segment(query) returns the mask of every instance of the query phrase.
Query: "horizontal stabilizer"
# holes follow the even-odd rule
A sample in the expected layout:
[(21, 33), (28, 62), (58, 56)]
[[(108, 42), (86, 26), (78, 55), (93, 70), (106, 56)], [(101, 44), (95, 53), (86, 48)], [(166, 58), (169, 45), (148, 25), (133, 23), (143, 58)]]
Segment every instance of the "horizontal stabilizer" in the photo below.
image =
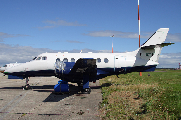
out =
[(159, 45), (161, 45), (161, 47), (162, 47), (174, 44), (176, 43), (163, 43)]
[(161, 43), (163, 44), (158, 44), (154, 45), (146, 46), (141, 47), (141, 49), (154, 49), (156, 45), (160, 45), (162, 47), (174, 44), (176, 43)]

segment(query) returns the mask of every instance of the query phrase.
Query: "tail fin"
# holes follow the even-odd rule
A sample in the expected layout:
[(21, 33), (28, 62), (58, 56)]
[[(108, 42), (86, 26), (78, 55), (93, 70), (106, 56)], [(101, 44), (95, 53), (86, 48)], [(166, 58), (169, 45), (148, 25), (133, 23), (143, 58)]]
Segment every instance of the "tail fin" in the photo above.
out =
[(160, 53), (161, 53), (162, 47), (167, 46), (175, 43), (164, 43), (165, 40), (168, 32), (169, 30), (169, 28), (160, 28), (142, 45), (141, 46), (138, 51), (136, 57), (143, 59), (141, 60), (146, 60), (145, 63), (142, 64), (147, 65), (157, 65), (159, 64), (158, 61)]
[(169, 30), (169, 28), (162, 28), (158, 29), (145, 43), (140, 47), (150, 46), (151, 45), (156, 45), (164, 43), (165, 40), (168, 32)]

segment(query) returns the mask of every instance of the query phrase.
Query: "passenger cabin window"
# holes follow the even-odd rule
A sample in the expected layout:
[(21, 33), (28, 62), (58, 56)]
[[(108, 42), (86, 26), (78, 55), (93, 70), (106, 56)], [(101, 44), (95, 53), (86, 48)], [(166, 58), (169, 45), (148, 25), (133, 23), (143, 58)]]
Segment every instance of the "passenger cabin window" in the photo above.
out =
[(41, 57), (39, 57), (35, 60), (41, 60)]
[(68, 62), (68, 59), (66, 58), (63, 59), (64, 62)]
[(75, 62), (75, 59), (73, 58), (71, 58), (71, 62)]
[(104, 62), (107, 63), (110, 61), (106, 58), (104, 58)]
[(58, 58), (57, 57), (56, 62), (60, 62), (60, 59)]
[(101, 59), (99, 58), (97, 58), (97, 63), (100, 63), (101, 61)]
[(42, 60), (47, 60), (47, 57), (45, 55), (43, 58), (42, 56)]

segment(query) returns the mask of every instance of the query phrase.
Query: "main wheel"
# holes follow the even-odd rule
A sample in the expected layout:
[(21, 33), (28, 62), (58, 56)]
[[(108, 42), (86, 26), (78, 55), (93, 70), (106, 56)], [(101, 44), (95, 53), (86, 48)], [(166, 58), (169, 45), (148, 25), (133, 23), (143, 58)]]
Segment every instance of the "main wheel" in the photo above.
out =
[(78, 86), (81, 87), (83, 86), (83, 83), (77, 83)]
[(90, 94), (91, 93), (91, 89), (90, 86), (87, 90), (87, 93)]
[(90, 88), (85, 88), (84, 91), (84, 93), (90, 94), (91, 92), (91, 88), (89, 87)]

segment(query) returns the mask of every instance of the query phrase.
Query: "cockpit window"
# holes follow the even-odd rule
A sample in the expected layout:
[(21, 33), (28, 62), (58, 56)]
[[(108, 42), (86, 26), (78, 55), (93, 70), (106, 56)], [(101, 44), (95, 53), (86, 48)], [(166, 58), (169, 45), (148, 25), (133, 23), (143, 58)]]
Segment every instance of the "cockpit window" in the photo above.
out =
[(38, 57), (36, 57), (31, 60), (34, 60)]
[(45, 55), (43, 58), (42, 56), (42, 60), (47, 60), (47, 57)]
[(7, 65), (2, 66), (5, 67), (7, 67)]
[(41, 60), (41, 57), (39, 57), (35, 60)]

